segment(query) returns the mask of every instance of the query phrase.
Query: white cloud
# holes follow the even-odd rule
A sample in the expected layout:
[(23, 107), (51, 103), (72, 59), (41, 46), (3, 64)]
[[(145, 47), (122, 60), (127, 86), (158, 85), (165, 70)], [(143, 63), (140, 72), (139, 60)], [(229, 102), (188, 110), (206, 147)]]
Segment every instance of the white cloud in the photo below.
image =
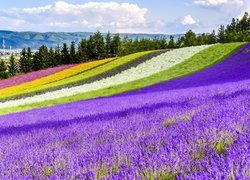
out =
[[(46, 5), (48, 6), (33, 8), (24, 8), (23, 11), (30, 14), (34, 14), (45, 13), (45, 12), (50, 10), (52, 7), (52, 5)], [(17, 9), (16, 9), (17, 11), (19, 10)]]
[(217, 7), (230, 6), (238, 8), (242, 7), (244, 4), (244, 0), (195, 0), (194, 3), (204, 7)]
[(192, 25), (197, 23), (197, 21), (189, 14), (187, 15), (183, 18), (181, 23), (184, 25)]
[[(145, 16), (149, 9), (139, 7), (137, 4), (128, 3), (106, 2), (90, 2), (82, 4), (73, 4), (62, 1), (56, 1), (55, 3), (41, 7), (22, 8), (0, 9), (0, 17), (5, 17), (6, 22), (2, 23), (7, 25), (7, 27), (3, 27), (2, 28), (0, 24), (0, 29), (6, 28), (10, 29), (21, 30), (48, 31), (94, 31), (98, 29), (102, 31), (123, 32), (150, 32), (155, 30), (149, 27), (150, 22), (147, 21)], [(21, 22), (23, 23), (8, 24), (7, 18), (17, 22)], [(0, 18), (3, 20), (5, 18)]]

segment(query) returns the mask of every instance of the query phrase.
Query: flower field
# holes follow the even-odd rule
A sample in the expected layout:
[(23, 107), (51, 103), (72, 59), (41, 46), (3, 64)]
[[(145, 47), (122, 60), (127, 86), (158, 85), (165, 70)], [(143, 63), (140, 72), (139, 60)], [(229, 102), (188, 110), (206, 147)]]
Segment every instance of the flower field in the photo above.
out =
[(6, 94), (10, 94), (14, 92), (19, 92), (24, 90), (33, 88), (56, 81), (75, 75), (90, 69), (102, 64), (106, 63), (113, 60), (113, 58), (109, 58), (111, 59), (106, 59), (104, 60), (85, 63), (75, 66), (72, 67), (56, 73), (42, 78), (36, 79), (34, 81), (26, 82), (28, 83), (23, 83), (17, 86), (14, 86), (0, 90), (0, 95)]
[(56, 73), (63, 70), (75, 66), (73, 65), (64, 65), (66, 66), (61, 66), (53, 68), (45, 69), (47, 70), (42, 70), (34, 72), (32, 72), (25, 74), (13, 77), (9, 79), (3, 80), (0, 81), (0, 89), (3, 89), (11, 86), (15, 86), (20, 84), (35, 80), (36, 79)]
[[(208, 46), (198, 46), (196, 47), (192, 47), (179, 49), (167, 52), (152, 59), (133, 68), (129, 69), (111, 77), (85, 85), (68, 88), (61, 89), (56, 91), (50, 92), (40, 95), (29, 97), (18, 100), (14, 100), (5, 102), (0, 104), (0, 108), (6, 108), (24, 105), (27, 104), (32, 104), (32, 103), (45, 101), (59, 98), (71, 96), (76, 94), (83, 93), (104, 88), (111, 86), (117, 85), (143, 78), (167, 69), (191, 57), (202, 50)], [(164, 60), (160, 62), (160, 60)]]
[(35, 80), (26, 84), (21, 84), (20, 86), (12, 87), (1, 90), (0, 91), (0, 99), (15, 96), (35, 93), (49, 89), (62, 86), (62, 85), (69, 84), (85, 80), (89, 78), (105, 72), (113, 69), (122, 65), (136, 60), (136, 59), (146, 55), (154, 53), (156, 51), (145, 51), (147, 52), (143, 52), (130, 55), (121, 58), (113, 59), (112, 58), (104, 60), (91, 62), (90, 63), (82, 64), (75, 68), (71, 69), (67, 69), (51, 76)]
[[(93, 82), (44, 93), (44, 94), (10, 100), (0, 103), (0, 113), (5, 115), (0, 115), (0, 179), (163, 179), (250, 179), (250, 50), (250, 44), (239, 43), (208, 45), (179, 49), (166, 52), (111, 76)], [(58, 105), (44, 108), (53, 102)]]

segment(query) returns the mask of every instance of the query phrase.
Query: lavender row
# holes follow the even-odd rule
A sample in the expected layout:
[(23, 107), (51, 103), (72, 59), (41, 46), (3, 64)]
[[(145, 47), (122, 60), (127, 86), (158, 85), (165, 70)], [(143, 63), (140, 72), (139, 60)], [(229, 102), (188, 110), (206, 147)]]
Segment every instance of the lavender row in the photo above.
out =
[[(130, 104), (118, 104), (113, 101), (108, 101), (111, 108), (118, 106), (123, 110), (116, 110), (101, 113), (97, 107), (93, 106), (88, 111), (94, 113), (85, 117), (65, 118), (56, 119), (51, 122), (45, 121), (41, 118), (39, 123), (22, 124), (15, 126), (3, 127), (0, 132), (1, 153), (0, 174), (1, 178), (45, 178), (64, 179), (77, 178), (82, 179), (86, 178), (95, 179), (99, 178), (110, 179), (142, 179), (172, 177), (183, 179), (188, 178), (202, 179), (207, 178), (233, 178), (246, 179), (250, 177), (250, 154), (249, 111), (250, 89), (244, 86), (248, 81), (228, 85), (219, 85), (212, 87), (203, 87), (203, 93), (212, 89), (219, 92), (204, 98), (199, 94), (183, 97), (171, 94), (170, 101), (158, 102), (126, 109)], [(191, 95), (194, 89), (184, 89)], [(136, 102), (142, 97), (130, 97)], [(161, 94), (164, 99), (168, 92)], [(30, 122), (34, 121), (30, 113)], [(54, 116), (51, 112), (46, 116)], [(105, 103), (105, 99), (101, 99), (102, 103)], [(230, 94), (227, 89), (231, 90)]]

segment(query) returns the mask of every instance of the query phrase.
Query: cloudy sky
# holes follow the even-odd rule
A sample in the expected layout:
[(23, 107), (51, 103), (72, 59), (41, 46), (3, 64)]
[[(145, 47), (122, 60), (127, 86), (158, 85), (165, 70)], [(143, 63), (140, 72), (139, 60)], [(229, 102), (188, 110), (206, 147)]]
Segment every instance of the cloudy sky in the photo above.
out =
[(186, 32), (188, 29), (192, 29), (196, 32), (210, 32), (221, 24), (226, 24), (230, 21), (232, 17), (240, 17), (246, 11), (250, 12), (250, 0), (132, 0), (104, 0), (96, 0), (92, 1), (84, 0), (26, 0), (22, 1), (18, 0), (8, 0), (0, 3), (0, 30), (28, 31), (37, 31), (41, 32), (56, 31), (73, 32), (94, 31), (99, 30), (103, 32), (111, 31), (112, 32), (137, 33), (165, 33), (170, 34)]

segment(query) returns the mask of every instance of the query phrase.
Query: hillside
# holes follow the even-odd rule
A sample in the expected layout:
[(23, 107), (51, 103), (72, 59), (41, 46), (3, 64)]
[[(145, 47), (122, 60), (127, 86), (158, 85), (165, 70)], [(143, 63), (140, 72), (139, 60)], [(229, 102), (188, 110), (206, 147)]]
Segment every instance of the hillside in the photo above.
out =
[[(74, 40), (77, 44), (81, 39), (86, 38), (88, 38), (88, 36), (94, 33), (86, 32), (77, 32), (73, 33), (61, 32), (48, 32), (44, 33), (34, 32), (20, 32), (8, 31), (0, 30), (0, 34), (1, 40), (2, 43), (2, 37), (5, 37), (5, 39), (7, 50), (10, 46), (14, 49), (20, 49), (26, 47), (30, 47), (33, 49), (38, 49), (41, 45), (45, 45), (49, 47), (55, 47), (59, 44), (60, 46), (64, 42), (69, 43)], [(123, 39), (126, 35), (130, 38), (140, 38), (138, 39), (145, 38), (159, 38), (164, 37), (169, 38), (170, 35), (156, 34), (120, 34)], [(175, 35), (176, 39), (180, 35)], [(2, 45), (1, 43), (0, 49), (2, 49)]]
[(42, 179), (213, 179), (215, 174), (220, 179), (227, 177), (236, 177), (240, 179), (249, 179), (250, 169), (250, 134), (249, 130), (250, 68), (250, 43), (228, 43), (188, 47), (165, 51), (148, 51), (117, 58), (72, 65), (59, 71), (49, 69), (47, 76), (41, 77), (39, 70), (36, 74), (38, 79), (30, 79), (26, 81), (14, 83), (18, 77), (8, 80), (8, 87), (0, 89), (0, 134), (1, 150), (0, 178), (6, 179), (10, 177), (22, 179), (38, 176)]

